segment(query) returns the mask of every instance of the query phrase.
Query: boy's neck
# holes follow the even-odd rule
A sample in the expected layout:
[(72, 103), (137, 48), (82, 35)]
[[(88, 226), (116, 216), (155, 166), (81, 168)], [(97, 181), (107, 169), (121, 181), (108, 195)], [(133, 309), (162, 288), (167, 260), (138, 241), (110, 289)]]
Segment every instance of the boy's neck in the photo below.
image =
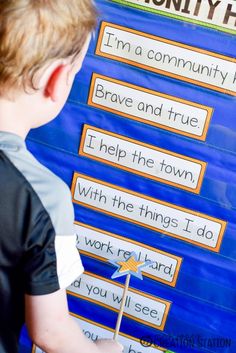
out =
[(15, 101), (9, 100), (2, 98), (0, 98), (0, 131), (8, 132), (13, 133), (25, 139), (29, 132), (31, 128), (28, 122), (30, 121), (28, 116), (27, 115), (24, 111), (22, 103), (20, 99)]

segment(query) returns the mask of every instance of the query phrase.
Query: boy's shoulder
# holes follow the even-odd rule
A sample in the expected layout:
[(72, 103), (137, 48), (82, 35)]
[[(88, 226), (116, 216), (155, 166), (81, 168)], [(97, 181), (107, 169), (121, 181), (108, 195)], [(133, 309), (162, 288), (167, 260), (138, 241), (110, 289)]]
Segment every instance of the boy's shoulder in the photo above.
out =
[[(16, 135), (8, 133), (0, 132), (0, 148), (2, 155), (0, 166), (0, 169), (7, 168), (8, 172), (2, 170), (1, 173), (9, 180), (5, 180), (5, 183), (14, 185), (13, 189), (17, 191), (17, 186), (25, 189), (28, 196), (33, 200), (34, 204), (40, 203), (44, 209), (49, 215), (57, 234), (72, 234), (73, 228), (74, 214), (70, 190), (66, 184), (58, 177), (38, 161), (27, 148), (24, 140), (20, 137)], [(4, 187), (4, 181), (0, 187)], [(2, 162), (5, 157), (5, 163)]]

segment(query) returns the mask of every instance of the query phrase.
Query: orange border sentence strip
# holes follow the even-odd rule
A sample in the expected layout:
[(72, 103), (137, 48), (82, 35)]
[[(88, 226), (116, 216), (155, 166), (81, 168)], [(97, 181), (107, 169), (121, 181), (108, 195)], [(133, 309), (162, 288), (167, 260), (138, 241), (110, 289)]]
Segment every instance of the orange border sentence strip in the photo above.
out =
[[(159, 303), (161, 303), (165, 305), (165, 310), (161, 324), (159, 326), (134, 316), (125, 312), (124, 313), (123, 315), (135, 321), (142, 323), (146, 325), (162, 331), (164, 330), (166, 322), (169, 312), (171, 306), (171, 302), (154, 296), (141, 291), (137, 290), (133, 288), (129, 287), (129, 292), (132, 292), (139, 295), (153, 300)], [(119, 309), (117, 309), (107, 304), (101, 302), (97, 300), (89, 298), (80, 294), (74, 292), (70, 290), (66, 290), (68, 294), (85, 300), (96, 304), (106, 308), (117, 313), (119, 312)], [(85, 271), (84, 274), (101, 280), (104, 281), (121, 288), (125, 288), (122, 284), (92, 273), (88, 271)]]
[(164, 38), (149, 34), (145, 32), (139, 31), (126, 27), (107, 22), (102, 22), (99, 35), (95, 53), (96, 55), (114, 60), (128, 64), (146, 70), (160, 74), (177, 79), (182, 81), (187, 82), (213, 90), (223, 93), (231, 95), (236, 96), (236, 92), (223, 88), (218, 87), (213, 85), (190, 78), (183, 76), (178, 75), (167, 71), (155, 68), (148, 65), (142, 64), (130, 59), (123, 58), (119, 56), (114, 55), (102, 52), (101, 50), (101, 46), (106, 26), (117, 29), (125, 31), (125, 32), (134, 34), (157, 41), (176, 46), (182, 48), (187, 49), (193, 52), (199, 53), (214, 57), (220, 59), (226, 60), (230, 62), (236, 63), (236, 59), (202, 49), (184, 44), (182, 43), (170, 40)]
[[(165, 94), (139, 86), (105, 76), (99, 74), (93, 73), (90, 88), (88, 100), (88, 105), (105, 110), (106, 111), (123, 116), (124, 117), (128, 118), (150, 125), (175, 133), (189, 137), (201, 141), (205, 141), (213, 113), (213, 108), (199, 104), (169, 95)], [(207, 111), (207, 115), (202, 135), (200, 136), (167, 126), (164, 125), (157, 122), (152, 121), (126, 113), (120, 111), (106, 106), (104, 105), (93, 102), (93, 96), (95, 87), (96, 79), (102, 79), (105, 81), (114, 83), (133, 89), (150, 94), (176, 102), (180, 103)]]
[[(160, 182), (166, 184), (198, 194), (200, 193), (200, 191), (206, 169), (207, 163), (199, 160), (188, 157), (163, 149), (144, 143), (140, 141), (129, 138), (122, 135), (117, 134), (101, 129), (85, 124), (82, 135), (81, 142), (79, 150), (79, 155), (89, 158), (120, 169), (148, 178), (152, 180)], [(84, 152), (84, 147), (86, 135), (88, 129), (89, 129), (114, 137), (121, 139), (121, 140), (130, 142), (140, 146), (144, 147), (160, 152), (188, 161), (201, 165), (201, 171), (198, 178), (198, 182), (196, 188), (194, 189), (172, 181), (166, 180), (163, 178), (159, 178), (156, 176), (125, 166), (109, 161), (100, 157), (94, 156)]]
[[(125, 188), (120, 187), (116, 185), (99, 180), (80, 173), (74, 172), (71, 189), (72, 197), (74, 203), (81, 205), (87, 208), (101, 212), (132, 223), (137, 224), (141, 226), (164, 234), (181, 240), (188, 243), (194, 244), (200, 247), (205, 248), (214, 252), (219, 252), (225, 230), (227, 222), (205, 214), (187, 209), (158, 199), (153, 198), (149, 196), (138, 193)], [(97, 207), (89, 205), (80, 201), (74, 199), (75, 190), (76, 182), (79, 177), (111, 188), (115, 190), (118, 190), (149, 201), (161, 203), (159, 204), (175, 209), (200, 217), (204, 218), (217, 223), (221, 223), (221, 228), (215, 248), (200, 243), (193, 240), (187, 239), (175, 234), (170, 233), (161, 229), (158, 229), (150, 225), (132, 219), (132, 220), (127, 217), (119, 215), (115, 213), (110, 212)]]
[[(102, 324), (98, 323), (95, 321), (90, 320), (82, 316), (73, 313), (69, 313), (73, 316), (80, 319), (85, 321), (94, 325), (105, 329), (113, 333), (115, 332), (115, 329), (113, 329), (109, 327)], [(131, 340), (135, 341), (136, 342), (140, 343), (140, 339), (130, 335), (126, 334), (122, 332), (119, 332), (119, 335)], [(167, 349), (157, 346), (153, 345), (149, 347), (158, 349), (163, 351), (164, 353), (166, 350)]]
[[(163, 251), (158, 249), (139, 242), (126, 237), (125, 237), (112, 233), (106, 231), (80, 222), (74, 221), (75, 224), (88, 229), (93, 230), (96, 232), (107, 235), (113, 238), (123, 241), (127, 243), (136, 245), (140, 247), (141, 248), (146, 248), (146, 249), (165, 256), (174, 259), (177, 263), (174, 275), (172, 281), (172, 282), (167, 281), (163, 279), (143, 271), (142, 275), (150, 278), (158, 282), (160, 282), (168, 285), (174, 287), (176, 286), (176, 284), (182, 262), (182, 258), (172, 254)], [(80, 253), (107, 263), (107, 258), (91, 253), (91, 252), (79, 249)]]
[[(74, 317), (83, 321), (85, 321), (90, 324), (104, 329), (113, 333), (115, 332), (115, 329), (113, 329), (100, 323), (97, 323), (97, 322), (86, 318), (80, 315), (70, 312), (70, 315)], [(137, 338), (133, 336), (123, 333), (124, 332), (119, 332), (119, 335), (132, 341), (134, 341), (140, 343), (140, 339)], [(166, 349), (153, 344), (149, 347), (152, 348), (157, 349), (163, 351), (163, 353), (167, 352), (166, 351)], [(32, 353), (36, 353), (36, 347), (34, 344), (32, 348)]]

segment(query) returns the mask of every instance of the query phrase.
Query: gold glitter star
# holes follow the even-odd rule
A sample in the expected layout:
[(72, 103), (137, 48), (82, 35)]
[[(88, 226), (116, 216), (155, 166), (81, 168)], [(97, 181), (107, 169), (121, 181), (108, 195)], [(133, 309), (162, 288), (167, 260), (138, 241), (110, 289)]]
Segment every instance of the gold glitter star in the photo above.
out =
[(132, 256), (126, 261), (121, 261), (116, 263), (120, 266), (119, 273), (120, 271), (120, 273), (128, 271), (132, 271), (138, 273), (139, 271), (139, 267), (143, 265), (146, 262), (140, 261), (136, 261), (135, 257), (133, 256)]

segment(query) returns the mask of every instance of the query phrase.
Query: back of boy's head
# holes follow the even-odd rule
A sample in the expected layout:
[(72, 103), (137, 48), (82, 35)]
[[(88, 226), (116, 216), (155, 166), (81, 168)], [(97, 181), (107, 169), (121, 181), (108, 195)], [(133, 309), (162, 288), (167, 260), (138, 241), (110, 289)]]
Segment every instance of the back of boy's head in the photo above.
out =
[(10, 92), (25, 89), (28, 87), (33, 87), (33, 79), (34, 75), (38, 70), (54, 60), (61, 59), (69, 57), (73, 58), (80, 52), (90, 32), (94, 29), (96, 22), (96, 11), (92, 0), (0, 0), (0, 96), (6, 95)]

